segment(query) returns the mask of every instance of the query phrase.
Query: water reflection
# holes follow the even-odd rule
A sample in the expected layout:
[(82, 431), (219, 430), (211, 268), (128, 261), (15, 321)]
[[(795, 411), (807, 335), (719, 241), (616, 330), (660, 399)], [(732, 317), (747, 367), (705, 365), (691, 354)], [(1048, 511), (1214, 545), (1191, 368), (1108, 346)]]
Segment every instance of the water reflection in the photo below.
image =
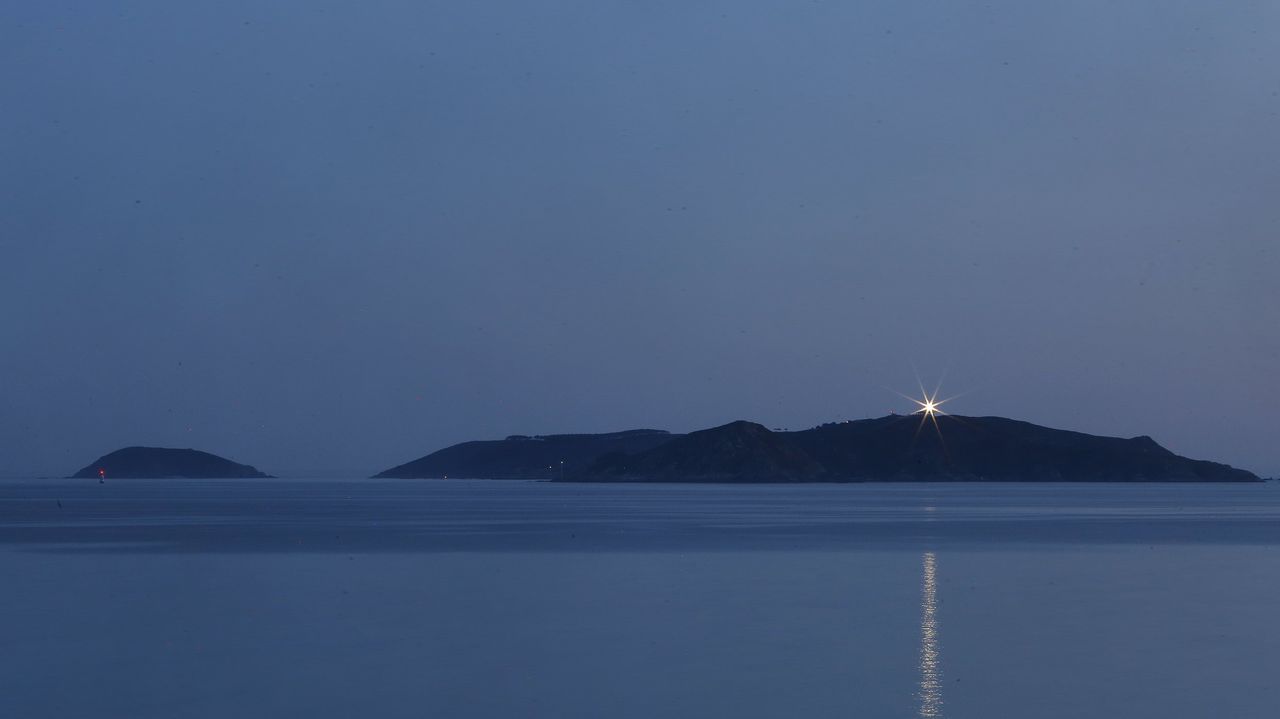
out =
[(920, 703), (919, 717), (942, 717), (941, 673), (938, 640), (938, 626), (936, 614), (937, 593), (936, 584), (936, 555), (932, 552), (925, 552), (923, 556), (921, 610), (921, 646), (919, 663), (920, 673), (919, 691)]

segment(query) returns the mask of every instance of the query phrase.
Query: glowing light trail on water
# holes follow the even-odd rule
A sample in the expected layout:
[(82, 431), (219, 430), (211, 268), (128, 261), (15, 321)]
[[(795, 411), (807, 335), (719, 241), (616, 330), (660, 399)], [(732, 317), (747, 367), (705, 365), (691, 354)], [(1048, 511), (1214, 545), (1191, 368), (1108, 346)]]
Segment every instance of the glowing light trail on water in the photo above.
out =
[(936, 718), (942, 716), (941, 671), (938, 638), (936, 567), (936, 555), (932, 552), (925, 552), (923, 556), (923, 571), (921, 606), (921, 643), (919, 665), (920, 674), (919, 689), (920, 708), (919, 717)]

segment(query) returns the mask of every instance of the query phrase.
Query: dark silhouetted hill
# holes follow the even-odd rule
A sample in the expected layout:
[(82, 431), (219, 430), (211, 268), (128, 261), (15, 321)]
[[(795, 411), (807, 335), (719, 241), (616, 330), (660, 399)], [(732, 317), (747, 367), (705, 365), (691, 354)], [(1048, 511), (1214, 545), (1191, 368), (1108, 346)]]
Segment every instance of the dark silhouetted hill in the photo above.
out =
[(376, 478), (440, 478), (507, 479), (552, 479), (579, 473), (599, 457), (611, 453), (635, 453), (647, 450), (669, 441), (675, 436), (665, 431), (641, 429), (604, 434), (573, 434), (538, 436), (513, 435), (503, 440), (470, 441), (451, 446), (377, 474)]
[(823, 477), (825, 469), (791, 440), (787, 433), (775, 433), (756, 423), (737, 421), (720, 427), (690, 433), (638, 454), (612, 453), (597, 460), (577, 479), (608, 478), (613, 481), (693, 482), (786, 482), (817, 481)]
[(266, 478), (270, 476), (249, 465), (239, 464), (213, 454), (191, 449), (179, 449), (144, 447), (127, 447), (105, 455), (75, 473), (72, 478), (98, 478), (100, 469), (104, 470), (106, 478)]
[(679, 436), (649, 429), (598, 435), (519, 436), (497, 441), (464, 442), (382, 473), (378, 477), (514, 478), (598, 482), (851, 482), (855, 481), (1212, 482), (1260, 482), (1255, 474), (1222, 464), (1179, 457), (1146, 436), (1124, 439), (1059, 430), (999, 417), (938, 416), (935, 423), (918, 415), (892, 416), (831, 424), (795, 432), (773, 432), (758, 424), (742, 421)]
[(824, 467), (831, 480), (1026, 481), (1137, 481), (1259, 481), (1257, 475), (1222, 464), (1185, 458), (1174, 454), (1146, 436), (1122, 439), (1048, 428), (1021, 421), (997, 417), (937, 416), (937, 427), (927, 418), (922, 427), (920, 415), (894, 416), (832, 424), (790, 434), (793, 441)]

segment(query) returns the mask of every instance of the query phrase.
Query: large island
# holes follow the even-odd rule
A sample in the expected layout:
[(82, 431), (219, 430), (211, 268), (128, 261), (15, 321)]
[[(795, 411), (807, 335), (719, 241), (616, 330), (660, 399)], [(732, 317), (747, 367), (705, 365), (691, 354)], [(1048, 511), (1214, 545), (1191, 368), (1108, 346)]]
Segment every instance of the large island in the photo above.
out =
[(590, 435), (511, 436), (504, 440), (461, 443), (380, 473), (378, 477), (411, 478), (544, 479), (587, 482), (734, 482), (981, 481), (1084, 482), (1261, 482), (1253, 473), (1218, 463), (1182, 457), (1160, 446), (1151, 437), (1115, 438), (1049, 428), (1007, 418), (940, 415), (900, 415), (828, 424), (801, 431), (771, 431), (760, 424), (743, 421), (681, 435), (652, 430)]

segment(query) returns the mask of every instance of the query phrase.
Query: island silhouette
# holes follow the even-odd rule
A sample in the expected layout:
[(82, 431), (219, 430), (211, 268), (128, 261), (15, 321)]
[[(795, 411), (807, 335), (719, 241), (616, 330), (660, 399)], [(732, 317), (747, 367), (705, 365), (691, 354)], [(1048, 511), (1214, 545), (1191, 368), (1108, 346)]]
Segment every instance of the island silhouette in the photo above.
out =
[[(681, 435), (651, 428), (596, 434), (514, 435), (502, 439), (462, 442), (378, 473), (375, 478), (432, 479), (516, 479), (573, 482), (677, 482), (700, 483), (970, 481), (1007, 482), (1260, 482), (1258, 475), (1221, 463), (1192, 459), (1175, 454), (1147, 436), (1118, 438), (1050, 428), (1002, 417), (965, 417), (937, 412), (830, 423), (799, 431), (771, 430), (757, 423), (742, 420)], [(271, 478), (256, 468), (199, 450), (133, 446), (110, 452), (78, 470), (72, 478)]]
[(649, 429), (601, 434), (515, 435), (499, 440), (462, 442), (378, 473), (377, 478), (547, 479), (570, 482), (841, 482), (880, 481), (1107, 482), (1259, 482), (1258, 475), (1225, 464), (1182, 457), (1162, 447), (1150, 437), (1116, 438), (1050, 428), (1002, 417), (969, 417), (939, 414), (898, 415), (826, 424), (800, 431), (772, 431), (755, 422), (739, 421), (683, 435)]
[(250, 465), (240, 464), (216, 455), (197, 450), (133, 446), (120, 449), (103, 456), (73, 474), (71, 478), (140, 478), (156, 479), (179, 478), (203, 479), (224, 478), (271, 478)]

